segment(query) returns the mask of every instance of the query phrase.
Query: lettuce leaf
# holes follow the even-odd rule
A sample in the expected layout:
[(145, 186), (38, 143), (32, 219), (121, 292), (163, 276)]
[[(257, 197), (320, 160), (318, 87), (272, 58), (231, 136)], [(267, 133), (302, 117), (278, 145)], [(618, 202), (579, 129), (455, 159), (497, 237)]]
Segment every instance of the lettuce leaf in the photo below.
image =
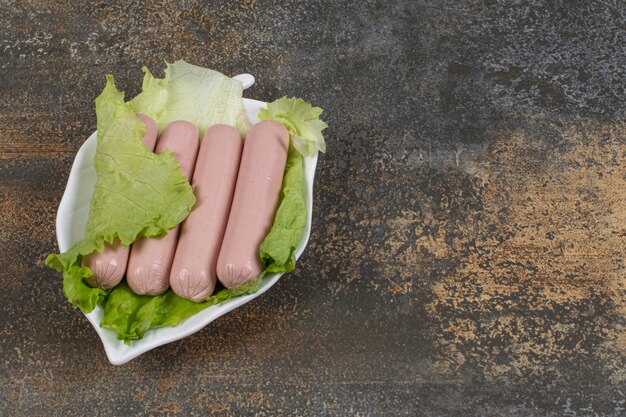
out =
[(157, 155), (145, 148), (141, 140), (145, 132), (145, 126), (136, 116), (130, 105), (124, 102), (124, 93), (117, 90), (112, 76), (108, 76), (106, 86), (96, 101), (98, 140), (94, 164), (97, 177), (90, 205), (90, 210), (85, 230), (85, 238), (63, 254), (50, 254), (45, 261), (47, 265), (63, 273), (64, 293), (71, 303), (87, 313), (93, 310), (98, 302), (103, 301), (106, 292), (98, 288), (91, 288), (84, 280), (93, 274), (89, 268), (81, 266), (82, 257), (95, 251), (102, 251), (105, 242), (112, 243), (116, 237), (126, 246), (133, 242), (139, 235), (150, 237), (161, 237), (185, 219), (195, 203), (195, 197), (188, 181), (174, 155), (170, 151)]
[(326, 147), (322, 132), (328, 125), (319, 118), (323, 111), (320, 107), (315, 107), (299, 98), (292, 98), (282, 97), (269, 104), (266, 109), (262, 109), (259, 113), (259, 120), (275, 120), (283, 124), (291, 134), (295, 148), (305, 157), (314, 156), (318, 151), (325, 152)]
[(200, 304), (177, 296), (170, 288), (166, 293), (156, 296), (148, 296), (138, 295), (132, 292), (125, 282), (121, 283), (112, 290), (106, 301), (104, 308), (104, 317), (100, 327), (111, 329), (116, 332), (118, 338), (128, 344), (133, 340), (141, 339), (146, 331), (162, 327), (175, 326), (192, 316), (208, 307), (222, 302), (228, 299), (242, 295), (255, 293), (260, 287), (263, 274), (256, 279), (250, 281), (239, 287), (231, 290), (224, 288)]
[(145, 114), (157, 121), (160, 132), (170, 123), (177, 120), (185, 120), (196, 124), (202, 136), (206, 128), (214, 124), (225, 124), (236, 127), (243, 133), (247, 129), (242, 98), (243, 87), (241, 83), (216, 71), (192, 65), (181, 60), (167, 66), (164, 79), (155, 78), (147, 68), (143, 67), (144, 75), (142, 92), (129, 102), (134, 111)]
[(306, 226), (307, 216), (305, 197), (304, 170), (304, 161), (303, 156), (290, 145), (280, 196), (278, 207), (271, 230), (262, 243), (259, 248), (261, 260), (265, 271), (270, 273), (281, 272), (291, 272), (295, 267), (295, 254), (297, 245), (299, 244)]

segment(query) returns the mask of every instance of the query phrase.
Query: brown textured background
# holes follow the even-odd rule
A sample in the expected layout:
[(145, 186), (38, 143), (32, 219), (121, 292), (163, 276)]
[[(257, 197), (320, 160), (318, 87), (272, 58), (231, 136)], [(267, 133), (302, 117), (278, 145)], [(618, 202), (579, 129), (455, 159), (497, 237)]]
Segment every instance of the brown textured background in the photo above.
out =
[[(4, 1), (0, 7), (0, 414), (10, 416), (131, 415), (172, 416), (228, 415), (494, 416), (626, 416), (626, 74), (626, 6), (623, 1), (283, 1)], [(269, 101), (284, 94), (299, 96), (326, 109), (328, 152), (318, 164), (312, 237), (295, 273), (285, 276), (270, 292), (188, 338), (157, 349), (122, 367), (109, 366), (97, 336), (84, 317), (63, 299), (59, 274), (42, 266), (45, 255), (56, 250), (54, 219), (75, 152), (95, 128), (93, 100), (104, 85), (104, 74), (112, 72), (130, 97), (139, 92), (142, 64), (156, 70), (179, 58), (228, 73), (253, 72), (258, 82), (245, 96)]]

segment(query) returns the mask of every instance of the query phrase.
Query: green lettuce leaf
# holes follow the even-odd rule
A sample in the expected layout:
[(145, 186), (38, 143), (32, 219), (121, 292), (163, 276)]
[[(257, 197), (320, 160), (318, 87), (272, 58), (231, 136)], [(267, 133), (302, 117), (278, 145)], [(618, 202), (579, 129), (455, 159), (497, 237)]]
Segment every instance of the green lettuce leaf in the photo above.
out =
[(236, 127), (244, 133), (246, 126), (242, 97), (243, 87), (240, 81), (235, 80), (216, 71), (192, 65), (182, 61), (178, 61), (173, 64), (167, 64), (164, 79), (155, 78), (148, 69), (144, 67), (143, 91), (129, 102), (134, 111), (148, 115), (157, 121), (160, 131), (171, 122), (178, 120), (184, 120), (194, 123), (202, 135), (206, 128), (214, 124), (225, 124)]
[(118, 339), (124, 340), (127, 345), (133, 340), (141, 339), (146, 331), (162, 327), (175, 326), (192, 316), (208, 307), (238, 296), (255, 293), (259, 289), (263, 275), (235, 289), (230, 290), (225, 288), (218, 291), (201, 304), (181, 298), (170, 289), (166, 293), (156, 296), (144, 296), (133, 293), (124, 281), (113, 289), (107, 299), (104, 308), (104, 317), (100, 327), (111, 329), (116, 332)]
[(291, 134), (295, 148), (305, 157), (313, 156), (318, 151), (325, 152), (326, 147), (322, 132), (328, 125), (319, 118), (323, 110), (318, 107), (314, 107), (302, 99), (282, 97), (269, 104), (266, 109), (262, 109), (259, 113), (259, 120), (275, 120), (283, 124)]
[(291, 272), (295, 267), (295, 254), (297, 245), (299, 244), (306, 226), (307, 218), (307, 212), (305, 198), (304, 169), (304, 158), (294, 147), (290, 146), (281, 189), (279, 204), (271, 230), (262, 243), (259, 248), (261, 260), (265, 271), (269, 273), (282, 272)]
[(161, 237), (185, 219), (195, 203), (192, 189), (175, 156), (170, 151), (157, 155), (147, 149), (141, 140), (145, 132), (145, 126), (136, 116), (130, 105), (124, 102), (124, 93), (117, 90), (112, 76), (108, 76), (106, 86), (96, 101), (98, 139), (94, 165), (97, 177), (91, 201), (84, 239), (76, 244), (65, 253), (49, 255), (46, 260), (47, 265), (63, 273), (64, 293), (71, 303), (85, 312), (91, 312), (99, 301), (103, 300), (106, 292), (98, 288), (91, 288), (84, 280), (93, 274), (89, 268), (81, 266), (82, 257), (95, 251), (102, 251), (105, 242), (112, 243), (116, 237), (126, 246), (133, 242), (139, 235), (150, 237)]

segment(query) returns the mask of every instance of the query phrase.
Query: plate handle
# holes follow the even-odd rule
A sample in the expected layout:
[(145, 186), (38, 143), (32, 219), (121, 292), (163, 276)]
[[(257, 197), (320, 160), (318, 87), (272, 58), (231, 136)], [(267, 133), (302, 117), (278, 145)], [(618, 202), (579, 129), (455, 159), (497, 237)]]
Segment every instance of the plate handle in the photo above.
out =
[(255, 81), (255, 79), (253, 75), (246, 73), (242, 73), (244, 74), (240, 74), (233, 77), (232, 78), (241, 82), (244, 90), (247, 89), (253, 85)]

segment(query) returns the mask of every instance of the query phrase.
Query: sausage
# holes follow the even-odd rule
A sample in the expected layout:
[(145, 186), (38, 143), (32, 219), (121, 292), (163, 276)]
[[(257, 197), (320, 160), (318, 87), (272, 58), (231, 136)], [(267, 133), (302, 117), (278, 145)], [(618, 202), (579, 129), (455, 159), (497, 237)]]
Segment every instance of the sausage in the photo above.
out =
[[(163, 239), (141, 238), (134, 242), (131, 249), (126, 276), (128, 285), (135, 293), (140, 294), (158, 295), (166, 291), (169, 286), (169, 275), (177, 243), (180, 225), (169, 231)], [(195, 125), (186, 121), (176, 121), (169, 124), (161, 134), (156, 149), (156, 154), (169, 150), (174, 153), (181, 166), (182, 170), (191, 181), (199, 145), (199, 132)]]
[(289, 145), (289, 134), (283, 125), (275, 121), (263, 121), (253, 126), (250, 130), (245, 142), (231, 209), (217, 264), (217, 276), (226, 288), (234, 288), (258, 276), (262, 269), (259, 252), (259, 247), (271, 227), (278, 201)]
[[(112, 288), (121, 282), (126, 270), (130, 249), (130, 247), (121, 246), (120, 240), (116, 239), (112, 245), (105, 243), (105, 247), (102, 253), (95, 252), (84, 257), (82, 261), (83, 266), (87, 266), (92, 270), (93, 274), (87, 281), (89, 285), (106, 289)], [(142, 140), (147, 149), (153, 152), (157, 138), (158, 130), (156, 123), (150, 117), (137, 113), (137, 117), (146, 125), (146, 133)]]
[(182, 226), (170, 275), (170, 285), (174, 292), (184, 298), (198, 302), (202, 301), (213, 293), (217, 281), (216, 270), (217, 260), (232, 202), (243, 145), (243, 141), (238, 131), (228, 125), (214, 125), (206, 130), (199, 152), (193, 176), (192, 186), (197, 200), (196, 205)]

